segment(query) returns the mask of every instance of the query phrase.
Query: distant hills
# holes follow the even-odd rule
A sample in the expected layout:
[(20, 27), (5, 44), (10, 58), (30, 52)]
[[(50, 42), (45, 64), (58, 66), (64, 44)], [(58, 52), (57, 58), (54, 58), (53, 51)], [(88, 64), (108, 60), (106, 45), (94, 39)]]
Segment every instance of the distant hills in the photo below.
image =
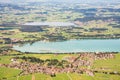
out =
[(17, 3), (22, 2), (71, 2), (74, 3), (72, 2), (83, 3), (98, 3), (102, 2), (109, 3), (115, 3), (120, 2), (120, 0), (0, 0), (0, 2), (9, 3), (15, 3), (19, 2)]

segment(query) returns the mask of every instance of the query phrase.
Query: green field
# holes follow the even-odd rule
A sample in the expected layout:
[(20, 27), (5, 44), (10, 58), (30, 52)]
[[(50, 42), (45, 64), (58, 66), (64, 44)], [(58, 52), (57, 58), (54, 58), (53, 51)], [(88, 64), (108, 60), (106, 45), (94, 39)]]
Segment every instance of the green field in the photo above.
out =
[[(56, 77), (52, 77), (48, 75), (38, 73), (27, 75), (21, 76), (17, 76), (20, 71), (18, 70), (6, 68), (0, 68), (0, 73), (3, 75), (0, 75), (0, 80), (6, 79), (7, 80), (32, 80), (32, 79), (34, 75), (34, 79), (37, 80), (120, 80), (120, 76), (116, 75), (112, 75), (99, 73), (96, 73), (95, 76), (92, 77), (85, 74), (79, 75), (81, 74), (73, 73), (65, 73), (57, 74)], [(8, 73), (9, 72), (11, 73)]]
[(116, 54), (115, 58), (114, 59), (104, 60), (96, 60), (93, 65), (93, 68), (99, 68), (97, 69), (102, 68), (110, 69), (106, 71), (115, 71), (120, 72), (120, 54)]
[(17, 77), (18, 75), (21, 71), (22, 70), (14, 69), (10, 68), (0, 67), (0, 80), (5, 80), (3, 79), (8, 80), (15, 80), (16, 79), (16, 75)]

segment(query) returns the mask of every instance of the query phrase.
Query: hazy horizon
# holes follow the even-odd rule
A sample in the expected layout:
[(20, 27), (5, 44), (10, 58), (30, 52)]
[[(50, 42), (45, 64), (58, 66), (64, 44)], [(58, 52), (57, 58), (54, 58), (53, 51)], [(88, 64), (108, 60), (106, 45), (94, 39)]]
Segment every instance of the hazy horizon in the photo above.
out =
[(12, 3), (16, 2), (14, 3), (19, 2), (49, 2), (47, 1), (54, 2), (72, 2), (85, 3), (93, 3), (102, 2), (106, 2), (108, 3), (111, 2), (109, 3), (114, 2), (112, 3), (120, 2), (119, 0), (104, 0), (106, 1), (102, 0), (75, 0), (77, 1), (71, 0), (60, 1), (58, 0), (16, 0), (18, 1), (14, 0), (2, 0), (4, 1), (0, 1), (0, 2), (7, 3)]

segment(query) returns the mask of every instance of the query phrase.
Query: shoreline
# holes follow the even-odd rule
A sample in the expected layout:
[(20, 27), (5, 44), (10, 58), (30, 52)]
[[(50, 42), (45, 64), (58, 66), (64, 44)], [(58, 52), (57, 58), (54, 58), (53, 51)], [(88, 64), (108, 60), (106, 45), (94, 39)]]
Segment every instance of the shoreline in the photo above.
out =
[(55, 52), (57, 53), (49, 52), (42, 53), (30, 52), (22, 52), (17, 50), (11, 49), (9, 50), (11, 50), (25, 54), (80, 54), (87, 53), (91, 54), (95, 53), (93, 54), (104, 53), (102, 54), (106, 53), (110, 54), (108, 53), (114, 53), (115, 54), (120, 53), (120, 52), (73, 52), (63, 53), (59, 53)]
[(52, 41), (48, 40), (33, 40), (29, 41), (31, 40), (25, 41), (12, 42), (12, 44), (19, 44), (32, 43), (41, 41), (44, 42), (62, 42), (66, 41), (79, 40), (119, 40), (120, 38), (83, 38), (79, 39), (72, 39), (60, 40), (56, 40)]
[[(71, 38), (73, 37), (69, 38), (59, 39), (60, 38), (55, 39), (57, 38), (46, 38), (48, 37), (40, 38), (35, 38), (33, 39), (31, 38), (27, 40), (18, 38), (14, 38), (10, 37), (12, 38), (7, 37), (3, 37), (3, 35), (0, 39), (6, 40), (5, 41), (8, 43), (3, 43), (2, 41), (2, 44), (19, 44), (32, 43), (40, 41), (47, 42), (60, 42), (74, 40), (119, 40), (120, 38), (120, 36), (109, 36), (107, 35), (103, 36), (99, 36), (95, 35), (91, 37), (90, 36), (82, 35), (84, 36), (80, 36), (76, 38)], [(4, 38), (8, 38), (9, 40), (10, 41), (3, 39)]]

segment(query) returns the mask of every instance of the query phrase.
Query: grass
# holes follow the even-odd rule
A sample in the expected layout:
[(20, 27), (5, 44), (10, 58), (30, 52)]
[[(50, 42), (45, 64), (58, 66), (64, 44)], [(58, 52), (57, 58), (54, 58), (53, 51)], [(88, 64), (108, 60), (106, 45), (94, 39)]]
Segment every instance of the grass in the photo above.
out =
[(26, 76), (21, 76), (17, 79), (20, 80), (31, 80), (32, 76), (33, 75), (24, 75)]
[[(4, 67), (0, 67), (0, 80), (5, 79), (12, 80), (14, 80), (17, 75), (19, 74), (21, 70), (9, 68)], [(8, 79), (8, 78), (9, 78), (10, 79)]]
[[(52, 77), (49, 75), (42, 74), (38, 73), (34, 74), (33, 75), (35, 76), (35, 80), (69, 80), (69, 78), (66, 73), (57, 74), (56, 77)], [(32, 75), (26, 75), (24, 76), (20, 76), (19, 80), (31, 80), (32, 79)]]
[(96, 75), (95, 73), (95, 78), (93, 79), (98, 80), (120, 80), (120, 76), (118, 75), (113, 75), (107, 74), (97, 73)]
[[(52, 77), (48, 75), (37, 73), (36, 74), (32, 74), (35, 76), (35, 80), (120, 80), (120, 76), (118, 75), (112, 75), (108, 74), (96, 73), (95, 76), (91, 77), (93, 76), (89, 76), (85, 74), (79, 75), (81, 74), (73, 73), (68, 73), (68, 76), (67, 73), (61, 73), (56, 75), (56, 77)], [(31, 74), (29, 75), (21, 76), (20, 75), (19, 80), (31, 80), (32, 79), (32, 75)]]
[(44, 60), (49, 59), (55, 59), (62, 60), (66, 57), (75, 56), (77, 56), (77, 54), (25, 54), (21, 56), (34, 57), (39, 58)]
[(48, 75), (37, 73), (38, 74), (34, 74), (35, 78), (35, 80), (52, 80), (52, 78)]
[(11, 61), (10, 59), (13, 57), (11, 56), (0, 56), (0, 63), (4, 64), (8, 64), (12, 62)]
[(53, 77), (53, 80), (69, 80), (69, 78), (66, 73), (61, 73), (63, 74), (57, 74), (56, 77)]
[(116, 54), (114, 59), (104, 60), (96, 60), (93, 65), (93, 68), (99, 68), (97, 69), (101, 68), (105, 68), (109, 70), (106, 71), (116, 71), (120, 72), (120, 54)]
[(85, 74), (84, 74), (80, 76), (79, 75), (79, 79), (72, 79), (75, 80), (120, 80), (120, 76), (118, 75), (112, 75), (108, 74), (96, 73), (95, 76), (92, 77)]
[(76, 73), (69, 73), (68, 75), (70, 76), (72, 80), (82, 80), (81, 75)]

